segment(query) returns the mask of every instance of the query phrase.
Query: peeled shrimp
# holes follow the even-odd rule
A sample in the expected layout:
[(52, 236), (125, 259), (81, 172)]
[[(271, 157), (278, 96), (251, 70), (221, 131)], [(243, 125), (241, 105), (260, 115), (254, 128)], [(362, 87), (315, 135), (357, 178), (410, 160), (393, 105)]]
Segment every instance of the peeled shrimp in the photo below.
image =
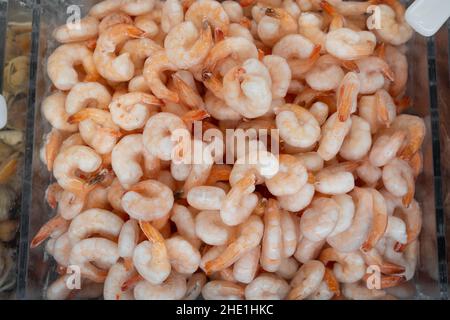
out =
[(134, 300), (134, 296), (131, 290), (123, 291), (122, 288), (122, 284), (128, 279), (136, 273), (133, 269), (129, 270), (126, 267), (124, 263), (118, 262), (112, 266), (109, 270), (105, 280), (103, 291), (103, 296), (105, 300)]
[(406, 21), (404, 14), (405, 10), (402, 4), (401, 4), (396, 0), (391, 0), (386, 3), (394, 3), (393, 7), (384, 4), (378, 5), (380, 12), (380, 16), (381, 28), (375, 30), (376, 34), (380, 37), (382, 41), (386, 42), (393, 45), (400, 45), (405, 43), (411, 38), (413, 34), (413, 30)]
[(105, 0), (98, 3), (91, 7), (89, 11), (89, 15), (96, 17), (101, 18), (113, 12), (118, 11), (122, 11), (130, 15), (137, 15), (144, 14), (150, 12), (154, 8), (155, 4), (155, 0), (119, 0), (121, 1), (113, 0)]
[(227, 225), (223, 222), (218, 211), (201, 211), (196, 215), (195, 220), (195, 233), (197, 237), (207, 244), (212, 245), (223, 245), (227, 244), (230, 239), (234, 236), (235, 232), (235, 228)]
[(345, 138), (351, 129), (352, 121), (350, 117), (344, 122), (338, 120), (338, 112), (332, 114), (325, 123), (322, 128), (322, 134), (317, 152), (325, 161), (331, 160), (339, 151), (343, 143)]
[(346, 28), (339, 28), (328, 33), (326, 37), (326, 49), (328, 53), (342, 60), (355, 60), (362, 57), (371, 55), (375, 49), (376, 41), (376, 37), (372, 32), (364, 31), (356, 31)]
[(264, 12), (264, 16), (259, 20), (257, 32), (259, 37), (263, 43), (269, 46), (273, 46), (279, 39), (286, 35), (295, 33), (297, 30), (297, 21), (287, 11), (282, 8), (277, 8), (267, 7)]
[(79, 25), (75, 28), (71, 28), (66, 24), (61, 26), (57, 28), (53, 31), (53, 36), (58, 42), (63, 43), (78, 42), (91, 39), (96, 37), (98, 33), (98, 26), (99, 22), (95, 17), (87, 16), (79, 21)]
[(68, 94), (65, 103), (65, 109), (67, 114), (71, 115), (75, 114), (84, 108), (89, 107), (94, 107), (102, 109), (107, 109), (111, 100), (111, 96), (106, 87), (101, 84), (97, 82), (81, 82), (74, 85)]
[(178, 300), (182, 299), (185, 295), (187, 290), (185, 277), (173, 271), (162, 284), (154, 284), (150, 282), (146, 281), (142, 281), (138, 283), (135, 287), (133, 291), (134, 295), (137, 300)]
[(41, 105), (43, 116), (49, 121), (53, 128), (64, 131), (71, 132), (75, 132), (78, 130), (78, 126), (75, 124), (71, 124), (68, 120), (70, 115), (66, 112), (65, 105), (67, 95), (60, 91), (58, 91), (45, 98)]
[(248, 284), (248, 283), (252, 282), (255, 277), (259, 267), (259, 262), (261, 250), (261, 246), (258, 246), (253, 249), (249, 251), (241, 257), (234, 263), (233, 270), (233, 277), (239, 282)]
[(335, 262), (333, 266), (333, 272), (337, 280), (342, 283), (353, 283), (358, 281), (363, 278), (366, 271), (366, 268), (364, 260), (361, 255), (357, 252), (344, 253), (337, 250), (333, 248), (326, 248), (321, 252), (319, 259), (326, 265), (331, 262)]
[(289, 292), (290, 288), (287, 282), (283, 279), (275, 275), (271, 274), (263, 273), (254, 279), (245, 289), (245, 298), (248, 300), (280, 300), (284, 299)]
[(291, 281), (291, 286), (293, 289), (288, 293), (287, 299), (292, 300), (301, 300), (306, 298), (314, 292), (320, 285), (325, 273), (325, 268), (323, 264), (319, 261), (315, 260), (310, 260), (301, 266), (297, 273)]
[(370, 126), (363, 118), (353, 115), (352, 116), (352, 125), (349, 133), (344, 140), (344, 141), (338, 154), (344, 158), (344, 159), (353, 161), (362, 159), (365, 155), (366, 156), (370, 149), (372, 144), (372, 138), (370, 130)]
[(279, 206), (276, 200), (269, 199), (266, 205), (264, 216), (264, 233), (262, 241), (261, 256), (261, 260), (260, 258), (262, 268), (267, 271), (272, 272), (276, 271), (281, 263), (283, 242), (282, 241), (281, 216)]
[(161, 28), (165, 33), (169, 33), (170, 30), (175, 26), (183, 22), (184, 18), (183, 6), (180, 0), (166, 0), (163, 5), (161, 15)]
[(215, 29), (220, 30), (225, 36), (228, 32), (228, 27), (230, 22), (227, 13), (219, 2), (212, 0), (199, 0), (192, 3), (189, 7), (185, 14), (185, 20), (193, 22), (197, 28), (201, 28), (201, 26), (204, 20), (209, 24)]

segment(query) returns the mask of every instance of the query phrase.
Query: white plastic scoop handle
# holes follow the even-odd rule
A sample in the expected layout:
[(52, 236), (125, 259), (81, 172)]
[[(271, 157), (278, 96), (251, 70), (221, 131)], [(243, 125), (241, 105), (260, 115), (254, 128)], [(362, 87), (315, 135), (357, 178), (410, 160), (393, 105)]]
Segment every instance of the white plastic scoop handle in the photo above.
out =
[(408, 23), (415, 31), (424, 36), (428, 37), (433, 35), (437, 32), (450, 16), (450, 0), (416, 0), (407, 10), (405, 15)]

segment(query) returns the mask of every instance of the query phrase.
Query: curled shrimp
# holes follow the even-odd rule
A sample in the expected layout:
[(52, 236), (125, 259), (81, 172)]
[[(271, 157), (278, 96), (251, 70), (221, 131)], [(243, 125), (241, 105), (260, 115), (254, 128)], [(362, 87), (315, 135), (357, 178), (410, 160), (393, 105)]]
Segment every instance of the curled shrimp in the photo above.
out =
[(181, 118), (173, 114), (165, 112), (160, 112), (150, 117), (145, 126), (143, 134), (143, 140), (144, 146), (149, 153), (163, 160), (172, 160), (172, 152), (175, 147), (175, 141), (172, 140), (172, 133), (183, 130), (188, 134), (189, 134), (187, 127)]
[(53, 169), (53, 174), (60, 185), (65, 189), (81, 197), (91, 190), (92, 186), (88, 180), (77, 176), (77, 171), (80, 170), (83, 172), (90, 173), (94, 172), (100, 167), (102, 160), (100, 156), (92, 149), (86, 146), (73, 146), (61, 151), (55, 159)]
[(424, 120), (419, 117), (411, 115), (403, 114), (396, 117), (392, 124), (392, 130), (403, 130), (407, 133), (406, 138), (398, 154), (399, 158), (406, 160), (410, 160), (413, 156), (420, 148), (423, 142), (425, 136), (426, 130)]
[(168, 0), (164, 2), (161, 13), (161, 28), (164, 32), (169, 33), (172, 28), (179, 24), (183, 22), (184, 16), (183, 6), (180, 0)]
[(158, 230), (157, 230), (148, 222), (139, 222), (142, 230), (148, 239), (138, 244), (135, 249), (133, 255), (133, 263), (138, 273), (148, 282), (155, 285), (163, 283), (168, 278), (171, 273), (171, 266), (167, 250), (164, 239)]
[(95, 17), (87, 16), (79, 21), (79, 24), (77, 28), (71, 28), (66, 24), (59, 27), (54, 30), (52, 35), (57, 41), (61, 43), (65, 43), (78, 42), (91, 39), (96, 37), (98, 33), (98, 28), (99, 22)]
[(392, 96), (396, 97), (400, 95), (405, 89), (408, 77), (408, 62), (406, 57), (400, 50), (393, 46), (386, 46), (385, 51), (385, 59), (387, 63), (392, 71), (393, 75), (393, 80), (389, 86), (389, 92)]
[(324, 265), (328, 265), (331, 262), (335, 262), (333, 266), (333, 272), (337, 280), (342, 283), (353, 283), (358, 281), (363, 278), (366, 272), (365, 262), (362, 256), (357, 252), (351, 252), (347, 253), (341, 252), (333, 248), (326, 248), (321, 252), (319, 259)]
[(381, 25), (379, 29), (377, 27), (376, 33), (383, 41), (393, 45), (401, 45), (405, 43), (410, 40), (413, 34), (413, 30), (406, 21), (405, 16), (405, 9), (401, 3), (396, 0), (384, 0), (388, 5), (382, 4), (378, 5), (380, 12), (381, 18), (380, 16)]
[(312, 68), (314, 64), (320, 56), (320, 47), (316, 46), (308, 39), (299, 34), (292, 34), (282, 37), (273, 47), (272, 54), (280, 56), (286, 59), (291, 69), (293, 79), (302, 78), (304, 74)]
[(407, 247), (415, 241), (416, 241), (419, 235), (420, 231), (422, 227), (422, 211), (417, 201), (413, 199), (407, 208), (402, 208), (398, 214), (398, 215), (404, 222), (406, 226), (406, 232), (407, 236), (406, 243), (402, 244), (403, 243), (396, 243), (395, 248), (396, 251), (400, 252), (404, 251), (406, 247)]
[(220, 215), (224, 223), (231, 226), (237, 225), (247, 220), (258, 203), (258, 197), (253, 192), (255, 189), (255, 179), (254, 175), (248, 175), (237, 182), (231, 189), (223, 200), (220, 210)]
[(339, 60), (332, 56), (328, 54), (319, 57), (313, 67), (306, 73), (305, 78), (306, 82), (312, 89), (322, 91), (326, 91), (333, 90), (337, 89), (343, 78), (344, 78), (345, 74), (340, 65)]
[(247, 284), (253, 281), (259, 268), (259, 262), (261, 250), (261, 246), (257, 246), (245, 254), (236, 261), (233, 266), (233, 277), (238, 281), (242, 283), (246, 283)]
[(108, 269), (117, 262), (119, 257), (116, 242), (102, 238), (88, 238), (75, 243), (70, 254), (70, 264), (80, 266), (81, 274), (88, 279), (97, 282), (101, 283), (105, 281), (107, 274), (106, 270), (97, 267), (91, 262), (95, 262), (98, 265), (104, 266)]
[(124, 263), (118, 262), (112, 266), (109, 270), (105, 280), (103, 291), (103, 296), (105, 300), (134, 300), (134, 296), (132, 291), (130, 290), (123, 291), (121, 288), (123, 283), (132, 276), (134, 275), (135, 271), (132, 269), (127, 269)]
[(139, 181), (141, 177), (154, 177), (160, 166), (159, 164), (159, 160), (146, 152), (142, 140), (142, 134), (134, 134), (126, 136), (120, 140), (112, 150), (111, 161), (112, 168), (121, 184), (126, 188), (130, 188), (131, 186)]
[(342, 252), (351, 252), (359, 249), (366, 240), (372, 227), (373, 220), (373, 216), (372, 212), (373, 208), (373, 199), (372, 194), (369, 190), (361, 188), (355, 188), (351, 195), (355, 202), (355, 214), (351, 226), (344, 231), (333, 236), (327, 238), (327, 241), (330, 246)]
[(326, 37), (326, 49), (328, 53), (342, 60), (355, 60), (365, 56), (368, 56), (372, 54), (375, 48), (376, 42), (376, 37), (372, 32), (364, 31), (356, 31), (346, 28), (339, 28), (328, 33)]
[(218, 211), (200, 211), (195, 218), (195, 233), (197, 237), (207, 244), (212, 245), (225, 245), (231, 239), (235, 232), (235, 228), (227, 225), (221, 220), (220, 215)]
[(370, 149), (372, 145), (372, 137), (370, 129), (370, 124), (362, 118), (358, 116), (352, 115), (352, 125), (349, 133), (344, 140), (344, 141), (339, 152), (340, 156), (347, 160), (352, 161), (360, 160), (368, 154)]
[(226, 195), (224, 190), (220, 188), (211, 186), (198, 186), (190, 189), (187, 195), (187, 200), (190, 205), (195, 208), (199, 210), (220, 210), (223, 201)]
[(318, 289), (321, 283), (325, 273), (325, 268), (323, 264), (319, 261), (315, 260), (310, 260), (301, 266), (297, 273), (291, 281), (291, 285), (292, 289), (288, 294), (287, 299), (292, 300), (300, 300), (305, 299)]
[(58, 91), (45, 98), (41, 106), (42, 111), (43, 115), (52, 126), (53, 128), (64, 131), (71, 132), (76, 132), (78, 129), (78, 125), (69, 123), (69, 115), (66, 111), (65, 106), (67, 95), (60, 91)]
[(116, 48), (130, 39), (139, 37), (142, 35), (143, 31), (131, 25), (123, 24), (117, 24), (104, 31), (98, 38), (96, 47), (93, 56), (96, 66), (100, 74), (106, 79), (113, 81), (128, 81), (133, 77), (135, 69), (129, 53), (124, 53), (118, 56), (115, 55)]
[(386, 81), (385, 78), (392, 80), (394, 79), (394, 75), (388, 64), (380, 58), (373, 56), (369, 56), (371, 57), (366, 57), (356, 60), (356, 65), (358, 66), (359, 72), (357, 73), (360, 83), (359, 93), (363, 94), (372, 94), (383, 87)]
[(235, 241), (231, 242), (221, 254), (216, 258), (205, 263), (205, 272), (210, 273), (222, 270), (233, 264), (235, 262), (243, 255), (255, 247), (260, 243), (263, 236), (263, 223), (259, 217), (255, 216), (252, 216), (239, 226), (238, 236), (237, 236)]
[(308, 175), (306, 170), (301, 161), (293, 156), (285, 154), (279, 155), (279, 169), (276, 175), (272, 177), (265, 180), (266, 185), (269, 190), (273, 195), (278, 196), (288, 195), (296, 193), (299, 190), (306, 184), (308, 179)]
[(121, 204), (124, 210), (132, 217), (139, 220), (150, 221), (163, 217), (170, 211), (173, 205), (174, 201), (172, 190), (162, 183), (155, 180), (144, 180), (134, 185), (122, 196)]
[(124, 223), (121, 228), (118, 237), (118, 252), (120, 257), (124, 258), (125, 267), (130, 268), (130, 264), (133, 254), (135, 248), (138, 243), (139, 238), (140, 234), (139, 235), (140, 229), (138, 223), (135, 219), (130, 219)]
[(153, 9), (155, 5), (155, 1), (153, 0), (147, 1), (149, 0), (105, 0), (98, 3), (91, 7), (89, 11), (89, 15), (100, 18), (102, 18), (116, 11), (122, 11), (132, 16), (144, 14), (149, 12)]
[(413, 173), (411, 168), (406, 161), (396, 158), (395, 158), (383, 167), (383, 171), (382, 176), (383, 183), (387, 190), (392, 194), (397, 197), (403, 197), (402, 201), (405, 206), (409, 205), (413, 199), (415, 190), (414, 177)]
[(320, 172), (315, 175), (315, 180), (314, 185), (316, 190), (324, 194), (329, 194), (333, 195), (340, 194), (344, 194), (351, 191), (355, 186), (354, 175), (353, 177), (352, 171), (357, 168), (358, 163), (350, 162), (342, 162), (342, 163), (322, 169)]
[(109, 92), (106, 87), (101, 84), (97, 82), (81, 82), (74, 85), (69, 92), (66, 99), (65, 104), (65, 109), (67, 114), (71, 115), (75, 114), (81, 110), (88, 107), (95, 107), (101, 109), (107, 109), (109, 104), (111, 100), (111, 96)]
[(290, 288), (289, 284), (283, 279), (278, 276), (272, 274), (264, 273), (254, 279), (251, 283), (246, 286), (245, 291), (245, 298), (248, 300), (280, 300), (284, 299), (289, 292)]
[(176, 92), (169, 90), (163, 82), (161, 78), (164, 71), (177, 71), (178, 68), (172, 63), (169, 60), (165, 50), (160, 50), (155, 53), (146, 59), (144, 66), (143, 74), (145, 79), (153, 94), (160, 99), (167, 100), (177, 103), (179, 100), (178, 94)]
[(275, 55), (265, 55), (262, 61), (267, 68), (271, 76), (272, 82), (272, 89), (271, 87), (272, 95), (272, 99), (277, 99), (285, 97), (287, 93), (291, 79), (291, 70), (286, 60), (282, 57)]
[(161, 105), (161, 102), (151, 94), (136, 92), (130, 92), (115, 99), (109, 104), (112, 120), (123, 129), (129, 131), (144, 127), (145, 124), (150, 116), (152, 109)]
[(259, 20), (257, 32), (259, 37), (263, 43), (267, 45), (272, 46), (280, 39), (284, 36), (290, 34), (296, 33), (298, 28), (296, 19), (290, 15), (284, 8), (278, 8), (268, 7), (264, 9), (264, 16)]
[(286, 141), (289, 145), (302, 148), (306, 148), (311, 146), (319, 140), (321, 129), (315, 117), (307, 110), (297, 105), (291, 104), (286, 104), (275, 109), (276, 117), (275, 121), (281, 138)]
[(368, 189), (372, 193), (373, 205), (373, 221), (372, 225), (371, 230), (365, 242), (362, 244), (361, 249), (363, 251), (368, 251), (375, 247), (378, 241), (384, 236), (387, 229), (389, 223), (388, 214), (385, 200), (383, 196), (380, 192), (375, 189)]
[(313, 198), (315, 191), (314, 184), (307, 183), (296, 192), (290, 195), (278, 196), (277, 198), (281, 208), (293, 212), (297, 212), (302, 210), (308, 206), (311, 202)]
[(69, 225), (69, 221), (63, 218), (59, 215), (56, 215), (41, 227), (37, 233), (32, 240), (30, 246), (32, 249), (38, 246), (49, 237), (53, 238), (57, 238), (66, 231)]
[(342, 295), (348, 299), (359, 300), (377, 300), (382, 298), (386, 296), (386, 292), (384, 290), (374, 289), (368, 289), (364, 282), (359, 282), (355, 283), (347, 283), (342, 286)]
[(317, 152), (325, 161), (331, 160), (339, 151), (343, 143), (345, 138), (350, 131), (352, 123), (351, 117), (344, 122), (339, 120), (338, 112), (336, 112), (329, 117), (325, 123), (322, 128), (322, 134)]
[(323, 30), (323, 20), (322, 16), (316, 13), (310, 12), (302, 12), (298, 18), (299, 34), (300, 34), (307, 38), (311, 41), (316, 45), (320, 45), (324, 50), (325, 46), (326, 34)]
[(225, 102), (237, 112), (248, 118), (256, 118), (266, 113), (270, 108), (272, 100), (271, 88), (272, 84), (270, 74), (267, 68), (262, 63), (255, 59), (248, 59), (239, 67), (232, 68), (225, 76), (223, 80), (223, 93)]
[(396, 131), (391, 134), (390, 135), (387, 131), (384, 135), (383, 133), (378, 136), (373, 145), (370, 152), (369, 157), (370, 164), (377, 167), (383, 167), (395, 158), (397, 153), (400, 149), (404, 142), (406, 135), (404, 131)]
[(317, 198), (312, 203), (309, 209), (305, 210), (300, 219), (300, 230), (302, 235), (310, 240), (310, 241), (317, 242), (322, 240), (329, 236), (336, 226), (339, 216), (339, 211), (340, 209), (338, 205), (334, 200), (326, 198)]
[(229, 281), (221, 280), (213, 280), (206, 283), (202, 290), (202, 295), (205, 300), (242, 300), (244, 297), (244, 288), (242, 285), (234, 283)]
[(337, 100), (337, 106), (338, 117), (340, 121), (346, 121), (350, 115), (356, 111), (357, 107), (357, 98), (360, 91), (360, 82), (356, 73), (350, 72), (345, 75), (337, 89), (337, 94), (336, 92)]
[(120, 50), (120, 54), (128, 54), (134, 66), (135, 74), (141, 74), (146, 59), (153, 54), (163, 48), (160, 45), (153, 41), (147, 38), (139, 38), (137, 39), (131, 39), (126, 41)]
[(327, 240), (316, 241), (312, 241), (305, 237), (300, 233), (299, 240), (296, 251), (294, 254), (295, 259), (302, 263), (305, 263), (309, 261), (317, 258), (321, 251), (326, 241)]
[(78, 123), (80, 134), (85, 142), (100, 154), (109, 154), (114, 147), (120, 135), (120, 128), (113, 122), (111, 113), (105, 110), (94, 108), (86, 108), (69, 117), (68, 121), (71, 123)]
[[(144, 31), (147, 38), (156, 38), (158, 41), (157, 37), (160, 33), (160, 28), (158, 22), (155, 20), (153, 20), (155, 13), (151, 12), (152, 13), (136, 16), (134, 22), (135, 26)], [(153, 11), (156, 12), (158, 11)]]
[(196, 233), (196, 219), (198, 215), (194, 217), (191, 211), (186, 207), (178, 204), (174, 204), (172, 210), (170, 220), (174, 222), (177, 228), (177, 232), (184, 238), (191, 242), (195, 247), (200, 247), (200, 240)]
[(173, 27), (164, 40), (164, 45), (167, 56), (170, 62), (174, 64), (177, 68), (184, 69), (188, 69), (201, 64), (206, 57), (213, 44), (211, 29), (206, 21), (203, 22), (199, 32), (193, 22), (189, 21), (185, 21)]
[(206, 284), (207, 280), (206, 276), (201, 272), (197, 272), (188, 278), (187, 284), (187, 288), (186, 293), (184, 297), (184, 300), (193, 300), (197, 299), (200, 294), (203, 287)]
[(238, 112), (237, 112), (226, 104), (224, 100), (217, 98), (212, 92), (208, 90), (204, 97), (205, 108), (210, 115), (215, 118), (219, 120), (240, 120), (243, 116)]
[(71, 44), (65, 44), (58, 47), (49, 57), (47, 63), (47, 73), (53, 84), (60, 90), (69, 90), (80, 81), (78, 73), (75, 68), (77, 65), (81, 64), (86, 74), (86, 79), (93, 80), (98, 79), (98, 74), (95, 61), (94, 62), (93, 54), (87, 47), (82, 44), (76, 43)]
[(212, 26), (214, 30), (220, 30), (225, 35), (227, 35), (230, 22), (227, 13), (219, 2), (212, 0), (199, 0), (192, 3), (189, 7), (185, 14), (185, 21), (192, 21), (199, 30), (204, 20), (206, 20), (208, 24)]
[(108, 14), (102, 18), (98, 26), (98, 33), (100, 34), (111, 27), (112, 26), (118, 24), (128, 24), (132, 25), (133, 23), (133, 19), (127, 14), (123, 12), (117, 11), (119, 12), (113, 12)]
[(185, 295), (187, 290), (185, 277), (173, 271), (162, 284), (154, 284), (150, 282), (146, 281), (140, 281), (135, 287), (133, 291), (134, 295), (137, 300), (178, 300), (182, 299)]
[(176, 271), (182, 274), (193, 274), (198, 268), (200, 263), (201, 257), (199, 251), (194, 247), (186, 240), (180, 236), (173, 236), (165, 241), (167, 251), (172, 268)]

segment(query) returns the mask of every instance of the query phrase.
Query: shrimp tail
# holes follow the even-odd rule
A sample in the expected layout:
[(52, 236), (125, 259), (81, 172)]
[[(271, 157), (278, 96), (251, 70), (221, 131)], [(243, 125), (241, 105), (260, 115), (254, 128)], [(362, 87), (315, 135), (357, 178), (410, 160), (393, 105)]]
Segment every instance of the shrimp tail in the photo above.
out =
[(194, 121), (201, 121), (211, 116), (204, 110), (202, 109), (195, 109), (197, 110), (192, 110), (187, 112), (182, 116), (182, 120), (187, 123), (190, 123)]
[(51, 219), (45, 224), (40, 228), (38, 232), (32, 240), (30, 246), (30, 248), (34, 248), (38, 246), (49, 237), (54, 230), (65, 224), (66, 224), (67, 221), (59, 215), (57, 215)]
[(145, 32), (137, 27), (132, 25), (128, 25), (126, 29), (126, 32), (129, 37), (134, 38), (140, 38), (144, 36), (145, 34)]
[(149, 222), (140, 220), (139, 222), (139, 226), (150, 242), (155, 243), (164, 243), (164, 239), (160, 232)]
[[(411, 98), (407, 96), (405, 96), (400, 99), (396, 99), (395, 102), (397, 114), (401, 114), (402, 113), (411, 106)], [(391, 94), (393, 93), (391, 92), (390, 92)]]
[(338, 297), (340, 296), (340, 287), (339, 283), (335, 277), (334, 274), (330, 268), (325, 268), (324, 279), (329, 289)]
[(236, 261), (242, 253), (241, 248), (236, 242), (230, 244), (220, 256), (210, 261), (206, 262), (205, 267), (205, 272), (208, 274), (218, 271), (222, 270), (228, 267)]
[(400, 274), (406, 271), (404, 267), (393, 263), (387, 262), (383, 262), (380, 266), (380, 271), (384, 274), (390, 275), (395, 274)]
[(338, 115), (339, 121), (344, 122), (348, 119), (352, 111), (354, 101), (354, 97), (359, 91), (359, 81), (354, 73), (348, 73), (346, 77), (343, 79), (342, 84), (339, 89), (337, 95), (338, 101), (337, 105)]
[(231, 171), (231, 167), (227, 165), (222, 165), (218, 164), (220, 165), (214, 165), (211, 170), (210, 174), (206, 182), (207, 185), (214, 185), (216, 182), (221, 181), (228, 181), (230, 176)]
[[(47, 169), (50, 171), (54, 170), (53, 169), (53, 164), (56, 157), (59, 151), (62, 141), (62, 137), (60, 132), (56, 130), (52, 131), (49, 135), (48, 141), (45, 148), (45, 157), (47, 165)], [(1, 178), (1, 173), (0, 176)]]
[(143, 280), (142, 276), (140, 274), (137, 274), (133, 275), (124, 282), (121, 286), (121, 291), (124, 292), (129, 290), (134, 287), (137, 283)]

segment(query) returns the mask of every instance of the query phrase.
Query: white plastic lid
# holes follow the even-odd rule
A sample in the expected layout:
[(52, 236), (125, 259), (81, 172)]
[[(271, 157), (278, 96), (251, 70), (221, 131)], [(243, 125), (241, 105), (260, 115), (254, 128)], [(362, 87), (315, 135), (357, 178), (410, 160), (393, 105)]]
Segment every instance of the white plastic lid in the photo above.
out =
[(1, 129), (6, 126), (7, 120), (7, 107), (6, 102), (3, 96), (0, 93), (0, 129)]
[(437, 32), (450, 16), (450, 0), (416, 0), (407, 10), (405, 16), (408, 23), (414, 30), (424, 36), (428, 37), (433, 35)]

